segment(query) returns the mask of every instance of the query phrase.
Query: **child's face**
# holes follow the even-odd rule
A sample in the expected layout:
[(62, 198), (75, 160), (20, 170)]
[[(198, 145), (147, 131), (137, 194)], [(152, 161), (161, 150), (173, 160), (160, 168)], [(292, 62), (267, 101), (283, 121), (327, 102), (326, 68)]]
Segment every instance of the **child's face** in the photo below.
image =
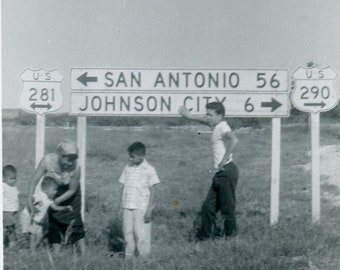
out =
[(129, 160), (131, 165), (138, 165), (142, 163), (144, 159), (144, 155), (140, 155), (135, 153), (130, 153), (129, 156)]
[(7, 172), (4, 176), (4, 182), (10, 186), (15, 186), (16, 184), (16, 177), (17, 177), (16, 173), (12, 172)]
[(215, 126), (220, 123), (223, 119), (223, 116), (219, 114), (218, 113), (217, 115), (215, 111), (211, 109), (207, 109), (207, 114), (206, 112), (207, 119), (209, 123), (211, 126)]
[(55, 196), (57, 192), (57, 187), (55, 186), (50, 186), (52, 187), (48, 187), (45, 191), (45, 193), (49, 199), (54, 199)]

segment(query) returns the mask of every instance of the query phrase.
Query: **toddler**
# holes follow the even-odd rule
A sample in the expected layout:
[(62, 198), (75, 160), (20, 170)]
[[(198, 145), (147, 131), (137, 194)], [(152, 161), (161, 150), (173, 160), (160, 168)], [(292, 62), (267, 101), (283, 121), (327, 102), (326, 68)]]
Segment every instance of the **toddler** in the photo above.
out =
[(16, 223), (17, 213), (19, 209), (19, 192), (16, 186), (17, 176), (17, 172), (16, 168), (12, 165), (7, 165), (3, 167), (3, 181), (2, 185), (3, 191), (3, 233), (4, 247), (14, 247), (16, 240)]
[(41, 191), (36, 192), (34, 195), (33, 206), (34, 204), (34, 213), (29, 213), (28, 208), (24, 208), (21, 214), (20, 219), (21, 217), (22, 232), (30, 234), (30, 247), (33, 252), (37, 246), (43, 238), (43, 234), (44, 228), (47, 224), (47, 211), (49, 207), (56, 211), (72, 211), (71, 206), (59, 206), (54, 203), (53, 200), (57, 192), (58, 185), (55, 179), (49, 176), (45, 176), (41, 183)]

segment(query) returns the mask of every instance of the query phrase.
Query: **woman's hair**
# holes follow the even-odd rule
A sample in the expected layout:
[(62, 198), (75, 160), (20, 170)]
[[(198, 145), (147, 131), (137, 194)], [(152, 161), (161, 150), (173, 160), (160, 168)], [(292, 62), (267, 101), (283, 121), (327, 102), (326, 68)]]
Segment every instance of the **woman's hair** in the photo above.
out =
[(74, 142), (70, 141), (63, 141), (65, 142), (60, 142), (57, 147), (57, 152), (61, 155), (78, 155), (78, 150), (77, 146)]

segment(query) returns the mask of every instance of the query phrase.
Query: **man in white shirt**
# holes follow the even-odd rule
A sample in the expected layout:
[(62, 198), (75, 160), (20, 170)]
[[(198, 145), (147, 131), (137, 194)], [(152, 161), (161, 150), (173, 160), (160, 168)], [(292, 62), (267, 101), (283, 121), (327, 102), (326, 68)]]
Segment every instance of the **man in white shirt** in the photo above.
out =
[(179, 108), (179, 113), (186, 118), (190, 120), (194, 120), (206, 125), (209, 125), (212, 129), (212, 135), (211, 139), (214, 161), (214, 165), (216, 172), (212, 180), (212, 184), (201, 210), (202, 220), (201, 227), (197, 235), (198, 240), (204, 240), (212, 236), (213, 232), (213, 227), (216, 226), (216, 214), (220, 209), (224, 222), (224, 233), (226, 237), (228, 237), (236, 234), (236, 221), (235, 212), (236, 202), (235, 193), (238, 177), (238, 170), (232, 159), (232, 154), (235, 147), (238, 142), (237, 138), (224, 119), (225, 113), (225, 109), (222, 103), (216, 102), (211, 102), (206, 105), (206, 109), (207, 113), (205, 117), (193, 115), (183, 106)]

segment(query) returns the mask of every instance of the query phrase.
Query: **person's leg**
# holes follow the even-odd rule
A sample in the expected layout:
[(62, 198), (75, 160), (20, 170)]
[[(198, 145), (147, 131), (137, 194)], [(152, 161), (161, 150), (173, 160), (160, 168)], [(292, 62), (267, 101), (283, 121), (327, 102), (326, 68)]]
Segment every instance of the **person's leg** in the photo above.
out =
[(72, 227), (73, 232), (69, 235), (68, 242), (68, 243), (74, 245), (74, 247), (82, 256), (86, 254), (86, 244), (84, 226), (82, 222), (80, 224), (76, 225), (73, 224)]
[(57, 253), (60, 253), (61, 249), (61, 244), (57, 243), (53, 243), (52, 245), (52, 249), (55, 253), (59, 254)]
[(13, 241), (13, 234), (15, 231), (15, 224), (16, 222), (15, 217), (15, 213), (17, 212), (7, 211), (3, 211), (3, 241), (4, 247), (12, 247), (14, 242)]
[(218, 202), (220, 206), (222, 216), (224, 220), (224, 232), (226, 236), (231, 236), (236, 234), (236, 218), (235, 214), (236, 202), (236, 198), (235, 194), (238, 177), (238, 172), (237, 168), (234, 163), (228, 163), (226, 167), (225, 171), (221, 172), (216, 179), (216, 184), (218, 195)]
[(213, 183), (210, 188), (207, 196), (203, 204), (201, 212), (202, 220), (201, 227), (199, 231), (198, 232), (197, 237), (199, 240), (203, 240), (211, 236), (212, 228), (213, 225), (215, 224), (217, 208), (217, 196), (216, 192), (214, 188), (214, 183)]
[(123, 230), (125, 241), (126, 241), (125, 256), (130, 256), (134, 255), (135, 249), (135, 244), (133, 228), (133, 210), (125, 209), (123, 211)]
[(144, 216), (146, 212), (146, 210), (141, 210), (137, 209), (139, 210), (134, 210), (135, 216), (134, 229), (136, 237), (136, 244), (139, 255), (145, 257), (150, 255), (151, 251), (151, 226), (152, 228), (151, 222), (147, 223), (144, 222)]
[(36, 254), (36, 249), (38, 242), (38, 236), (34, 233), (30, 233), (29, 238), (30, 236), (29, 240), (30, 238), (30, 250), (32, 254)]
[(61, 249), (61, 244), (63, 241), (62, 237), (65, 237), (65, 233), (67, 226), (63, 224), (60, 223), (50, 215), (49, 218), (49, 222), (48, 231), (47, 236), (48, 234), (48, 240), (52, 247), (52, 250), (56, 253), (60, 253)]
[(77, 243), (77, 246), (81, 255), (85, 255), (86, 251), (86, 249), (85, 238), (81, 238), (83, 239), (79, 239), (76, 243)]
[(8, 241), (9, 243), (8, 235), (8, 231), (7, 226), (4, 226), (3, 231), (3, 244), (4, 248), (8, 247)]
[(16, 236), (16, 229), (15, 225), (11, 225), (13, 226), (9, 226), (8, 233), (8, 245), (10, 248), (15, 246), (16, 244), (17, 237)]

